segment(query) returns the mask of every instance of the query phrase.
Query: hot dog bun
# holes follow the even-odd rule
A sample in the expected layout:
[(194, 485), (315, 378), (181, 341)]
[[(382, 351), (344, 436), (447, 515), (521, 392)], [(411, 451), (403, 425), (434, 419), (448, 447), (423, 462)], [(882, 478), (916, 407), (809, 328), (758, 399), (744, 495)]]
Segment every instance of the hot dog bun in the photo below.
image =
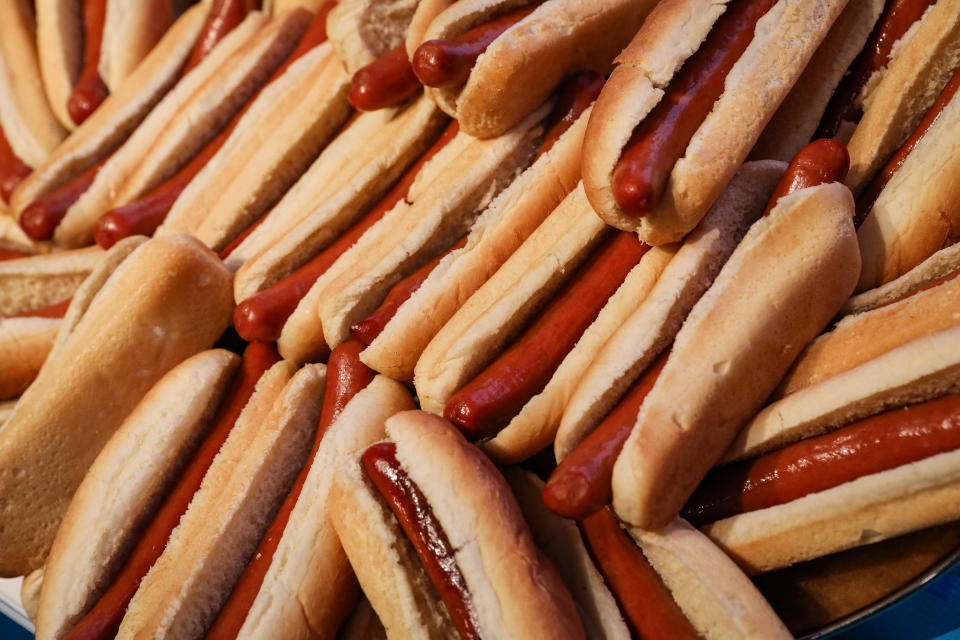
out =
[(664, 0), (655, 8), (627, 48), (615, 59), (618, 64), (597, 102), (588, 127), (584, 156), (584, 186), (594, 210), (609, 224), (627, 230), (636, 230), (643, 241), (656, 245), (676, 241), (692, 229), (726, 187), (835, 20), (845, 3), (832, 0), (800, 3), (780, 0), (758, 21), (753, 39), (727, 76), (725, 90), (674, 167), (657, 206), (640, 219), (625, 215), (613, 197), (612, 172), (635, 128), (658, 103), (671, 78), (707, 36), (726, 5), (699, 0)]
[(403, 42), (406, 36), (408, 27), (423, 0), (390, 0), (386, 1), (364, 0), (348, 0), (337, 4), (328, 17), (327, 27), (330, 40), (348, 74), (352, 75), (360, 68), (372, 62)]
[[(484, 637), (583, 638), (574, 603), (553, 567), (534, 545), (523, 516), (504, 479), (486, 457), (467, 443), (449, 422), (422, 412), (401, 412), (386, 421), (387, 434), (397, 447), (397, 456), (409, 476), (422, 490), (452, 545), (469, 592), (479, 630)], [(389, 638), (426, 637), (453, 632), (445, 609), (429, 591), (424, 570), (388, 508), (364, 476), (358, 457), (346, 460), (338, 472), (330, 502), (334, 524), (363, 589), (384, 624)]]
[(108, 0), (106, 11), (98, 70), (104, 82), (109, 89), (114, 90), (133, 72), (171, 25), (175, 16), (175, 3), (170, 0), (157, 1), (153, 0)]
[(54, 304), (70, 298), (79, 286), (102, 260), (104, 251), (95, 247), (34, 256), (0, 262), (0, 317), (22, 313)]
[[(215, 256), (190, 237), (175, 236), (142, 243), (121, 262), (92, 300), (74, 299), (77, 318), (68, 314), (54, 350), (30, 388), (25, 392), (0, 436), (0, 456), (4, 472), (0, 476), (0, 494), (4, 499), (4, 520), (18, 523), (1, 531), (0, 573), (19, 576), (42, 564), (65, 508), (86, 471), (106, 441), (154, 382), (179, 362), (213, 343), (229, 322), (232, 305), (229, 274)], [(143, 241), (133, 239), (116, 250), (122, 254)]]
[(0, 399), (9, 399), (19, 396), (35, 378), (52, 347), (62, 321), (56, 318), (23, 317), (25, 318), (0, 318), (0, 391)]
[[(621, 518), (643, 528), (663, 527), (674, 517), (705, 473), (722, 455), (747, 420), (758, 410), (802, 348), (828, 323), (852, 291), (859, 268), (859, 254), (854, 242), (852, 195), (843, 185), (833, 183), (801, 190), (781, 198), (770, 214), (753, 225), (711, 286), (691, 312), (675, 340), (671, 356), (642, 407), (637, 422), (614, 467), (613, 484), (614, 505)], [(684, 399), (679, 401), (674, 394), (682, 391)]]

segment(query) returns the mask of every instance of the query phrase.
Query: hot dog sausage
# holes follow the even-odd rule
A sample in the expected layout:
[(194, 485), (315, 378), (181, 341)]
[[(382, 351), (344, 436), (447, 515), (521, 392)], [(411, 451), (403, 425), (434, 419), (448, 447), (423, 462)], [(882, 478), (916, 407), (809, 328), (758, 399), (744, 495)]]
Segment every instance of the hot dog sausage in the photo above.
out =
[(185, 73), (197, 66), (230, 31), (243, 21), (249, 12), (259, 9), (260, 4), (259, 0), (213, 0), (212, 6), (201, 29), (200, 35), (187, 63), (185, 69)]
[(66, 214), (68, 210), (92, 184), (101, 167), (107, 162), (105, 158), (57, 188), (39, 197), (26, 207), (20, 214), (20, 226), (28, 236), (35, 240), (47, 240), (51, 239), (57, 226)]
[(636, 422), (642, 402), (653, 386), (668, 357), (666, 353), (659, 357), (633, 385), (620, 402), (589, 436), (585, 438), (553, 471), (543, 489), (542, 498), (545, 505), (560, 516), (572, 519), (582, 519), (610, 504), (612, 497), (612, 487), (611, 482), (614, 463)]
[(8, 260), (19, 259), (30, 257), (32, 254), (17, 251), (0, 249), (0, 262)]
[(819, 139), (805, 146), (791, 161), (773, 192), (763, 215), (768, 215), (781, 197), (804, 188), (816, 186), (821, 184), (844, 181), (850, 164), (848, 151), (843, 143), (830, 139)]
[(480, 636), (469, 603), (469, 594), (464, 577), (456, 563), (453, 550), (440, 524), (435, 517), (426, 498), (401, 467), (396, 457), (396, 445), (392, 443), (379, 443), (367, 449), (361, 457), (362, 463), (368, 476), (389, 505), (407, 536), (412, 543), (432, 582), (436, 588), (462, 640), (479, 640)]
[(760, 457), (711, 470), (681, 512), (696, 527), (734, 515), (787, 503), (807, 495), (829, 489), (864, 476), (881, 472), (960, 448), (960, 393), (913, 406), (894, 410), (856, 422), (834, 432), (806, 439)]
[(50, 318), (63, 318), (73, 298), (68, 298), (66, 300), (33, 310), (11, 315), (6, 317), (27, 317)]
[(413, 72), (424, 85), (437, 88), (458, 86), (465, 83), (478, 58), (495, 39), (508, 29), (531, 13), (540, 3), (536, 3), (501, 16), (490, 22), (474, 28), (455, 38), (431, 40), (420, 45), (414, 55), (412, 62)]
[(649, 247), (640, 242), (635, 233), (617, 232), (608, 237), (566, 284), (540, 315), (509, 348), (473, 380), (453, 395), (444, 407), (444, 416), (453, 423), (470, 439), (479, 439), (493, 435), (506, 426), (527, 402), (544, 388), (559, 365)]
[(67, 111), (72, 121), (79, 125), (103, 102), (109, 91), (99, 73), (99, 65), (104, 26), (106, 15), (106, 0), (84, 0), (83, 5), (84, 39), (84, 61), (80, 76), (67, 101)]
[(646, 640), (671, 640), (692, 639), (700, 637), (667, 591), (660, 578), (647, 561), (639, 549), (622, 529), (613, 514), (606, 508), (580, 521), (580, 529), (593, 559), (635, 635)]
[(22, 161), (12, 150), (1, 126), (0, 128), (0, 197), (5, 202), (9, 203), (10, 197), (13, 191), (19, 183), (31, 173), (31, 168)]
[(398, 105), (416, 92), (421, 86), (420, 81), (414, 73), (406, 51), (405, 45), (402, 43), (397, 47), (368, 65), (364, 66), (354, 74), (348, 100), (353, 107), (359, 110), (370, 111)]
[(293, 510), (301, 493), (324, 434), (350, 400), (373, 380), (375, 372), (361, 363), (358, 356), (363, 347), (351, 340), (334, 349), (331, 353), (327, 369), (327, 377), (320, 421), (312, 449), (294, 484), (266, 532), (245, 570), (206, 636), (207, 640), (233, 640), (238, 634), (259, 591)]
[(301, 299), (309, 290), (320, 276), (374, 224), (401, 199), (405, 198), (417, 174), (424, 164), (449, 142), (458, 133), (458, 124), (454, 120), (439, 138), (416, 163), (409, 168), (378, 204), (339, 238), (309, 262), (279, 281), (271, 287), (242, 302), (235, 310), (234, 321), (237, 332), (246, 340), (261, 339), (271, 341), (278, 339), (283, 327)]
[(251, 343), (244, 352), (241, 368), (220, 407), (207, 435), (186, 467), (112, 583), (97, 603), (71, 630), (66, 637), (72, 640), (110, 639), (115, 636), (130, 601), (136, 592), (143, 577), (161, 554), (170, 535), (198, 489), (208, 469), (254, 390), (262, 374), (280, 359), (274, 347), (264, 343)]
[(684, 64), (670, 83), (662, 99), (634, 131), (614, 169), (612, 187), (616, 202), (627, 216), (641, 217), (653, 210), (659, 201), (672, 169), (724, 90), (725, 78), (752, 40), (757, 21), (775, 4), (776, 0), (738, 0), (727, 5), (726, 11), (717, 21), (703, 44)]

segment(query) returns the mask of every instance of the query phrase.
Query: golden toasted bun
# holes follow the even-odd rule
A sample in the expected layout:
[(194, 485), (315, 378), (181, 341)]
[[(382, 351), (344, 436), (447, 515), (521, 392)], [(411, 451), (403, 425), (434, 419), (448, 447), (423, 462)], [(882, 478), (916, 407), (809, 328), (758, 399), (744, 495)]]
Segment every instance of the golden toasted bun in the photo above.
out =
[(319, 418), (326, 375), (325, 365), (310, 365), (298, 371), (291, 362), (279, 362), (260, 378), (257, 388), (204, 478), (200, 487), (170, 538), (162, 554), (143, 579), (121, 623), (117, 638), (165, 637), (174, 638), (200, 637), (210, 625), (242, 572), (307, 457)]
[(70, 208), (55, 232), (55, 242), (65, 246), (79, 246), (91, 242), (96, 221), (107, 210), (133, 201), (174, 174), (224, 126), (292, 51), (311, 19), (309, 12), (302, 10), (288, 13), (271, 21), (261, 13), (253, 12), (224, 38), (204, 60), (177, 84), (152, 111), (125, 143), (110, 157), (97, 174), (92, 184)]
[(422, 0), (348, 0), (338, 3), (328, 16), (327, 31), (329, 39), (348, 74), (352, 75), (360, 68), (372, 62), (404, 42), (410, 22)]
[(704, 527), (703, 531), (721, 547), (748, 573), (755, 574), (950, 521), (960, 518), (960, 450), (955, 450), (886, 471), (865, 476), (830, 489), (808, 495), (788, 503), (727, 518)]
[[(229, 273), (216, 256), (191, 237), (173, 236), (142, 243), (115, 269), (79, 319), (67, 316), (56, 346), (34, 382), (21, 397), (13, 414), (0, 432), (0, 489), (3, 522), (17, 524), (0, 528), (0, 575), (21, 575), (41, 565), (61, 519), (77, 486), (104, 444), (150, 387), (165, 373), (191, 355), (210, 346), (228, 325), (232, 314)], [(78, 296), (72, 306), (88, 304)], [(118, 251), (125, 251), (128, 245), (122, 242)]]
[(16, 404), (18, 400), (8, 400), (6, 401), (0, 401), (0, 426), (3, 426), (12, 414)]
[(960, 321), (956, 310), (960, 304), (960, 278), (955, 278), (930, 289), (917, 292), (911, 296), (875, 309), (843, 318), (828, 332), (823, 334), (806, 347), (778, 387), (773, 397), (778, 399), (855, 367), (922, 336), (956, 326)]
[(153, 386), (106, 444), (85, 475), (67, 509), (48, 556), (38, 610), (36, 638), (47, 639), (62, 638), (96, 602), (122, 565), (144, 526), (191, 456), (214, 416), (240, 360), (229, 352), (217, 349), (201, 352), (171, 370)]
[(759, 409), (804, 345), (821, 331), (851, 293), (860, 267), (852, 220), (854, 203), (848, 188), (834, 183), (801, 190), (781, 198), (771, 213), (754, 224), (707, 291), (693, 309), (677, 336), (669, 359), (640, 410), (637, 423), (616, 462), (613, 475), (614, 505), (619, 516), (637, 527), (654, 528), (665, 526), (679, 511), (703, 476), (719, 459), (748, 419)]
[(104, 158), (121, 145), (174, 84), (187, 60), (204, 22), (210, 5), (198, 3), (181, 16), (131, 75), (107, 97), (105, 101), (29, 176), (18, 185), (11, 197), (11, 208), (17, 215), (36, 198), (68, 181)]
[(573, 521), (561, 518), (546, 508), (541, 497), (544, 482), (534, 475), (517, 467), (508, 467), (502, 471), (514, 494), (528, 524), (536, 544), (554, 564), (575, 601), (588, 638), (608, 640), (628, 640), (632, 635), (617, 604), (585, 547), (578, 526)]
[(960, 269), (960, 242), (940, 250), (909, 271), (898, 278), (878, 287), (853, 296), (844, 306), (842, 311), (845, 316), (864, 312), (897, 300), (933, 281), (941, 278)]
[[(522, 514), (505, 480), (481, 452), (467, 443), (451, 424), (429, 413), (409, 411), (396, 414), (386, 422), (387, 434), (397, 447), (397, 459), (412, 481), (420, 488), (449, 541), (468, 590), (481, 637), (529, 638), (584, 638), (573, 600), (553, 567), (534, 544)], [(388, 507), (363, 474), (358, 457), (348, 459), (338, 472), (331, 499), (334, 524), (363, 589), (384, 624), (389, 638), (449, 636), (453, 631), (443, 608), (430, 593), (420, 564), (418, 573), (404, 573), (406, 567), (416, 570), (417, 558)]]
[[(464, 131), (481, 138), (499, 136), (543, 103), (571, 70), (591, 69), (606, 74), (610, 71), (613, 59), (635, 33), (657, 0), (596, 0), (586, 3), (575, 0), (550, 0), (539, 5), (535, 10), (496, 39), (477, 60), (465, 85), (440, 89), (427, 87), (426, 91), (445, 112), (458, 119)], [(451, 38), (529, 3), (525, 0), (461, 0), (437, 16), (423, 35), (423, 40)]]
[(654, 109), (677, 70), (701, 44), (726, 5), (708, 0), (663, 0), (653, 11), (629, 46), (617, 57), (617, 66), (601, 93), (588, 126), (584, 156), (584, 186), (594, 210), (610, 225), (638, 232), (642, 240), (655, 245), (677, 241), (696, 225), (733, 177), (768, 122), (786, 96), (846, 3), (841, 0), (819, 0), (807, 2), (780, 0), (758, 21), (753, 39), (726, 78), (727, 91), (722, 94), (672, 170), (661, 199), (653, 211), (639, 219), (624, 214), (614, 200), (611, 176), (626, 144), (638, 124)]
[(333, 140), (255, 230), (231, 252), (225, 263), (237, 272), (234, 294), (239, 302), (268, 287), (309, 260), (333, 241), (376, 203), (378, 199), (403, 172), (434, 140), (445, 119), (429, 100), (421, 98), (403, 107), (363, 113)]
[(938, 0), (896, 45), (889, 65), (871, 77), (864, 91), (863, 102), (864, 114), (849, 140), (850, 169), (845, 182), (858, 196), (898, 148), (912, 133), (960, 64), (960, 2), (956, 0)]
[(175, 3), (171, 0), (108, 0), (106, 10), (98, 71), (106, 86), (111, 90), (116, 89), (128, 77), (162, 37), (174, 20)]
[(791, 634), (755, 586), (727, 555), (706, 537), (681, 518), (676, 518), (660, 531), (655, 532), (632, 528), (630, 532), (686, 617), (705, 639), (792, 638)]
[(430, 341), (457, 310), (507, 259), (546, 217), (578, 185), (580, 170), (580, 152), (589, 109), (550, 149), (494, 199), (472, 227), (465, 246), (452, 252), (440, 262), (409, 300), (402, 305), (380, 334), (360, 355), (361, 360), (373, 369), (409, 384), (413, 382), (415, 364)]
[(8, 316), (41, 308), (69, 299), (84, 280), (103, 259), (105, 252), (96, 246), (83, 249), (38, 255), (0, 262), (0, 316)]
[(324, 434), (301, 494), (297, 501), (258, 594), (239, 633), (237, 638), (288, 637), (334, 637), (335, 632), (344, 622), (359, 594), (359, 589), (328, 512), (328, 502), (335, 471), (340, 460), (350, 458), (385, 437), (384, 421), (395, 413), (414, 408), (413, 399), (402, 384), (378, 375), (369, 385), (354, 396)]
[(58, 318), (23, 317), (24, 318), (0, 318), (0, 399), (9, 399), (19, 396), (35, 378), (52, 347), (62, 321)]
[(750, 158), (755, 160), (772, 159), (788, 162), (805, 146), (812, 140), (829, 101), (848, 68), (863, 48), (885, 6), (884, 0), (850, 0), (810, 60), (803, 72), (766, 127), (750, 153)]
[(11, 0), (0, 4), (0, 126), (14, 154), (29, 166), (34, 168), (40, 165), (62, 140), (66, 136), (66, 132), (54, 116), (47, 99), (40, 75), (34, 20), (31, 4), (28, 0)]
[(691, 309), (711, 284), (750, 226), (761, 214), (769, 196), (785, 167), (780, 162), (763, 161), (746, 163), (698, 226), (681, 245), (666, 245), (652, 248), (644, 260), (656, 259), (666, 263), (653, 288), (603, 347), (594, 353), (592, 364), (579, 378), (566, 406), (557, 432), (555, 451), (558, 460), (565, 458), (602, 420), (659, 353), (671, 343)]

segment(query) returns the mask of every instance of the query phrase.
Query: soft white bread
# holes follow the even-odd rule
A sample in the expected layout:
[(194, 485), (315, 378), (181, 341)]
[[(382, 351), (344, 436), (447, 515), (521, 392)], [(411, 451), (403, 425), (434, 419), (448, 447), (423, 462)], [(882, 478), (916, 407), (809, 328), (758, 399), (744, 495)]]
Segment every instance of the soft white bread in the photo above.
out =
[(339, 462), (346, 458), (352, 458), (369, 446), (385, 437), (384, 421), (396, 413), (414, 408), (413, 399), (402, 384), (378, 375), (368, 386), (353, 397), (323, 436), (300, 496), (297, 501), (258, 594), (237, 638), (283, 637), (288, 638), (334, 638), (358, 596), (359, 589), (328, 512), (329, 496)]
[(238, 302), (271, 285), (309, 260), (333, 241), (363, 215), (404, 171), (434, 140), (445, 119), (430, 101), (423, 97), (403, 107), (363, 113), (333, 140), (260, 224), (227, 256), (226, 265), (236, 271), (235, 295)]
[(584, 156), (583, 181), (592, 207), (610, 225), (639, 232), (641, 239), (654, 245), (674, 242), (694, 228), (733, 177), (768, 122), (786, 96), (846, 3), (842, 0), (780, 0), (758, 21), (753, 39), (726, 78), (726, 88), (672, 170), (660, 201), (651, 212), (639, 219), (625, 215), (614, 200), (611, 176), (626, 144), (638, 124), (652, 111), (677, 71), (705, 39), (727, 4), (704, 0), (663, 0), (652, 12), (628, 47), (617, 57), (617, 66), (601, 93), (588, 126)]
[[(23, 395), (0, 434), (0, 493), (3, 505), (0, 532), (0, 575), (21, 575), (41, 565), (73, 493), (104, 444), (152, 385), (165, 373), (191, 355), (210, 346), (229, 324), (232, 308), (229, 273), (215, 256), (197, 241), (185, 236), (173, 236), (142, 243), (115, 269), (79, 319), (67, 317), (56, 346), (35, 381)], [(74, 299), (73, 306), (85, 305), (85, 300)], [(129, 245), (121, 242), (118, 251), (125, 251)]]
[[(468, 606), (472, 609), (479, 634), (485, 638), (584, 638), (573, 600), (552, 565), (535, 546), (521, 511), (505, 480), (481, 452), (467, 443), (453, 425), (430, 413), (409, 411), (397, 414), (386, 422), (387, 435), (396, 445), (399, 464), (424, 495), (449, 542), (470, 596)], [(389, 509), (363, 473), (358, 458), (349, 459), (338, 472), (331, 502), (334, 524), (363, 589), (391, 638), (449, 637), (454, 629), (443, 626), (446, 612), (429, 590), (421, 564), (418, 573), (404, 574), (404, 567), (420, 563)]]
[(143, 579), (121, 624), (116, 638), (200, 638), (214, 619), (249, 560), (263, 534), (306, 459), (319, 417), (326, 376), (325, 365), (311, 365), (298, 371), (291, 362), (278, 362), (261, 378), (254, 393), (205, 476), (200, 488), (172, 534), (161, 556)]
[(722, 548), (748, 573), (755, 574), (854, 547), (875, 542), (960, 518), (960, 450), (954, 450), (886, 471), (861, 477), (851, 482), (780, 505), (727, 518), (704, 527), (703, 531)]
[[(464, 85), (450, 88), (425, 88), (427, 92), (445, 112), (458, 119), (464, 131), (481, 138), (499, 136), (545, 101), (567, 73), (573, 70), (590, 69), (605, 74), (610, 71), (613, 59), (632, 37), (657, 0), (597, 0), (587, 3), (576, 0), (550, 0), (541, 4), (522, 20), (508, 29), (481, 54)], [(424, 40), (453, 38), (494, 18), (531, 3), (523, 0), (460, 0), (436, 17), (423, 36)]]
[(0, 399), (9, 399), (20, 395), (35, 378), (52, 347), (62, 321), (58, 318), (23, 317), (21, 318), (0, 318)]
[(31, 621), (35, 622), (37, 620), (40, 591), (42, 587), (44, 570), (42, 567), (24, 576), (21, 584), (20, 597), (24, 610)]
[(909, 137), (940, 93), (960, 63), (960, 2), (956, 0), (937, 0), (897, 44), (888, 67), (872, 76), (864, 90), (863, 101), (864, 114), (849, 140), (850, 168), (845, 182), (855, 194), (859, 195), (902, 143)]
[(76, 246), (90, 243), (98, 217), (111, 208), (129, 203), (174, 174), (222, 128), (292, 51), (311, 19), (309, 12), (303, 10), (289, 13), (270, 21), (261, 13), (253, 12), (224, 38), (202, 62), (182, 79), (149, 114), (133, 134), (103, 165), (90, 187), (70, 208), (55, 232), (55, 242), (65, 246)]
[(781, 162), (762, 161), (746, 163), (697, 227), (680, 246), (666, 245), (651, 249), (649, 256), (661, 254), (664, 261), (669, 261), (653, 288), (605, 345), (594, 354), (592, 364), (580, 377), (565, 407), (556, 438), (555, 451), (558, 460), (565, 458), (602, 420), (660, 352), (670, 344), (694, 305), (709, 287), (750, 226), (761, 214), (770, 194), (785, 167)]
[(514, 181), (532, 160), (543, 131), (542, 121), (549, 110), (545, 105), (502, 135), (481, 141), (462, 132), (421, 170), (406, 197), (365, 233), (315, 284), (311, 293), (320, 300), (317, 310), (326, 343), (332, 348), (350, 338), (350, 326), (375, 310), (394, 284), (467, 235), (478, 217), (496, 196)]
[(865, 312), (845, 317), (832, 328), (807, 346), (777, 388), (774, 399), (780, 398), (843, 372), (907, 343), (919, 337), (953, 327), (960, 323), (960, 316), (956, 311), (960, 306), (960, 278), (955, 278), (924, 291), (919, 291), (911, 296)]
[(31, 239), (20, 227), (8, 206), (0, 200), (0, 250), (20, 252), (26, 255), (33, 255), (43, 251), (45, 247)]
[(906, 273), (896, 279), (877, 287), (851, 297), (845, 305), (842, 311), (845, 316), (864, 312), (897, 300), (933, 281), (944, 277), (960, 269), (960, 242), (940, 250)]
[(66, 132), (53, 114), (43, 87), (38, 58), (34, 18), (29, 0), (11, 0), (0, 4), (0, 98), (0, 127), (16, 156), (30, 167), (38, 167), (66, 136)]
[(829, 101), (850, 65), (863, 48), (886, 4), (884, 0), (850, 0), (808, 63), (802, 74), (769, 122), (750, 153), (750, 158), (755, 160), (772, 159), (788, 162), (812, 140)]
[(922, 336), (855, 367), (797, 391), (769, 405), (757, 414), (740, 433), (723, 458), (727, 461), (759, 455), (796, 441), (817, 435), (857, 420), (885, 411), (960, 391), (960, 327), (952, 328)]
[(347, 118), (350, 109), (346, 98), (350, 82), (328, 43), (313, 49), (291, 65), (281, 76), (264, 88), (241, 119), (227, 141), (184, 190), (171, 209), (162, 227), (166, 230), (191, 232), (213, 249), (219, 251), (277, 202), (310, 164)]
[(510, 257), (497, 272), (478, 289), (441, 329), (425, 349), (415, 368), (415, 384), (422, 409), (441, 415), (448, 399), (492, 361), (508, 341), (517, 336), (530, 317), (563, 283), (567, 274), (575, 269), (603, 239), (608, 227), (593, 215), (584, 195), (582, 185), (578, 185)]
[(182, 15), (141, 63), (133, 74), (110, 94), (102, 104), (29, 176), (16, 187), (11, 198), (11, 208), (17, 215), (36, 198), (61, 185), (90, 167), (121, 145), (174, 84), (196, 41), (210, 5), (198, 3)]
[(108, 0), (106, 10), (98, 71), (106, 86), (111, 90), (115, 90), (128, 77), (162, 37), (174, 20), (174, 0)]
[(551, 148), (495, 198), (472, 227), (465, 246), (444, 257), (409, 300), (399, 307), (394, 316), (377, 337), (361, 354), (361, 360), (373, 369), (409, 384), (413, 382), (415, 364), (430, 341), (457, 310), (507, 259), (559, 203), (577, 186), (580, 173), (580, 152), (589, 109)]
[(405, 42), (408, 58), (412, 59), (416, 50), (425, 39), (425, 35), (434, 19), (458, 0), (420, 0), (408, 27)]
[(202, 352), (188, 359), (170, 371), (153, 386), (106, 444), (79, 485), (54, 539), (46, 564), (38, 612), (36, 636), (43, 639), (61, 638), (93, 606), (122, 564), (136, 540), (136, 532), (143, 529), (159, 501), (175, 480), (210, 424), (239, 362), (239, 358), (229, 352), (218, 349)]
[(360, 68), (372, 62), (404, 42), (410, 22), (421, 0), (348, 0), (339, 3), (330, 12), (327, 23), (328, 36), (348, 74), (352, 75)]
[(703, 637), (709, 639), (792, 638), (791, 634), (755, 586), (727, 555), (706, 537), (681, 518), (676, 518), (660, 531), (655, 532), (632, 528), (630, 532), (686, 617)]
[(529, 472), (516, 467), (508, 467), (502, 471), (514, 494), (528, 524), (536, 544), (554, 564), (574, 599), (588, 638), (596, 640), (629, 640), (631, 634), (614, 598), (594, 564), (584, 544), (577, 524), (554, 514), (543, 503), (541, 496), (544, 482)]
[(35, 5), (37, 24), (37, 40), (41, 72), (50, 107), (62, 126), (68, 130), (72, 130), (77, 127), (67, 112), (67, 102), (74, 85), (80, 73), (83, 57), (83, 26), (82, 3), (72, 0), (36, 0)]
[(860, 265), (852, 220), (854, 202), (847, 187), (834, 183), (800, 190), (780, 199), (770, 214), (753, 225), (709, 289), (692, 310), (676, 338), (671, 355), (642, 407), (636, 424), (613, 468), (613, 504), (620, 517), (637, 527), (654, 528), (665, 526), (679, 511), (703, 476), (719, 459), (748, 419), (759, 409), (805, 344), (815, 337), (836, 313), (853, 289)]
[(21, 259), (9, 260), (0, 262), (0, 316), (12, 315), (41, 308), (70, 298), (83, 281), (103, 259), (105, 252), (98, 247), (82, 249), (32, 256)]

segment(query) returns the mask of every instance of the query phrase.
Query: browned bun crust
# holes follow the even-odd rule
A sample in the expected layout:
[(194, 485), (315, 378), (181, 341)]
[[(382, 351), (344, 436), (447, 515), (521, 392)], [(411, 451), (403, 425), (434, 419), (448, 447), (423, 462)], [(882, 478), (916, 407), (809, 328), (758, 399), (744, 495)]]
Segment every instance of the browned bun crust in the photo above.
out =
[(589, 124), (584, 152), (584, 185), (593, 208), (607, 223), (622, 229), (637, 231), (643, 241), (657, 245), (676, 241), (695, 227), (732, 178), (846, 3), (838, 0), (819, 0), (801, 3), (777, 2), (757, 24), (754, 39), (729, 73), (725, 86), (738, 88), (723, 93), (673, 169), (660, 202), (654, 210), (640, 219), (624, 215), (613, 197), (612, 174), (626, 144), (636, 127), (656, 105), (677, 70), (704, 40), (726, 5), (706, 0), (663, 0), (652, 12), (630, 44), (616, 59), (618, 65), (600, 94)]
[(94, 297), (82, 317), (71, 321), (69, 312), (56, 347), (0, 434), (0, 495), (3, 499), (2, 522), (9, 523), (0, 529), (0, 575), (22, 575), (42, 564), (59, 522), (78, 484), (103, 445), (156, 380), (187, 357), (211, 345), (229, 323), (233, 307), (229, 274), (218, 258), (197, 241), (184, 235), (146, 241), (128, 256)]
[[(500, 135), (545, 101), (569, 71), (580, 69), (592, 69), (605, 74), (609, 72), (614, 57), (633, 35), (655, 3), (655, 0), (593, 0), (586, 4), (579, 0), (548, 0), (497, 38), (477, 60), (464, 86), (440, 89), (427, 87), (426, 91), (445, 112), (458, 119), (464, 131), (478, 137), (485, 138)], [(493, 18), (528, 4), (529, 0), (460, 0), (437, 16), (423, 35), (423, 40), (455, 37)]]
[(679, 511), (703, 476), (719, 459), (747, 420), (759, 409), (802, 348), (825, 327), (852, 291), (860, 266), (852, 222), (853, 200), (847, 187), (834, 183), (801, 190), (781, 198), (769, 215), (755, 223), (708, 290), (693, 309), (676, 337), (672, 353), (641, 409), (637, 423), (616, 462), (613, 477), (614, 506), (623, 520), (644, 528), (664, 527)]
[(26, 318), (0, 318), (0, 399), (9, 399), (20, 395), (35, 378), (43, 363), (53, 346), (56, 335), (63, 321), (57, 318), (24, 317)]
[[(572, 599), (552, 566), (535, 546), (521, 512), (505, 480), (486, 457), (466, 441), (448, 422), (429, 413), (402, 412), (387, 420), (387, 434), (397, 445), (397, 459), (415, 484), (420, 487), (449, 540), (471, 596), (470, 600), (481, 635), (525, 638), (583, 638), (583, 631)], [(399, 525), (363, 473), (358, 458), (353, 458), (339, 470), (331, 506), (336, 528), (364, 591), (393, 639), (428, 633), (450, 634), (453, 628), (442, 626), (446, 611), (425, 604), (429, 586), (403, 574), (398, 562), (406, 564), (416, 559), (407, 540), (395, 541)], [(424, 616), (438, 616), (426, 627)], [(418, 614), (417, 604), (424, 606)]]

